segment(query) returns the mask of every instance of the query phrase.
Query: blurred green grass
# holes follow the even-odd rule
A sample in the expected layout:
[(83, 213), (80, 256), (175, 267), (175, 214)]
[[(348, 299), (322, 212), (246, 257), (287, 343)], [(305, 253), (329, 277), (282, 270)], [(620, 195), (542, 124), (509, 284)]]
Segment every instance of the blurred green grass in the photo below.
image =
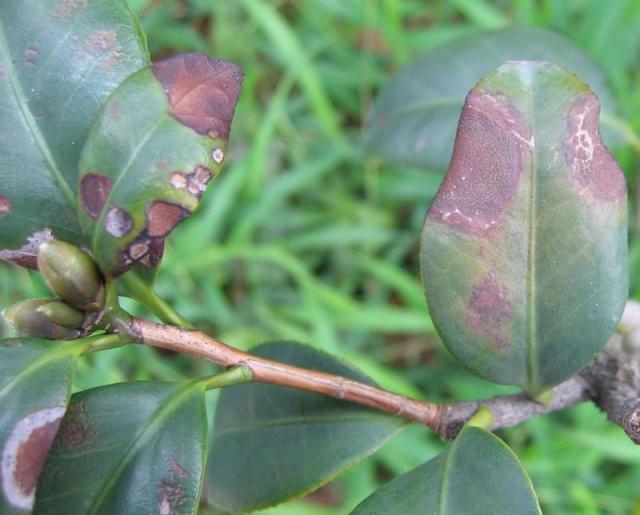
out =
[[(462, 36), (511, 25), (546, 27), (560, 32), (586, 50), (603, 68), (636, 140), (640, 135), (640, 3), (636, 0), (515, 0), (511, 1), (325, 0), (279, 1), (253, 0), (128, 0), (141, 18), (154, 58), (185, 51), (201, 51), (236, 62), (245, 70), (245, 82), (234, 122), (227, 165), (206, 194), (201, 208), (170, 239), (156, 288), (182, 315), (221, 339), (244, 349), (272, 339), (296, 339), (345, 358), (394, 391), (436, 400), (477, 398), (510, 391), (473, 377), (456, 364), (441, 347), (428, 317), (418, 273), (418, 238), (423, 216), (442, 178), (437, 173), (395, 166), (368, 155), (362, 147), (362, 130), (375, 95), (395, 69), (425, 51)], [(535, 420), (501, 433), (520, 455), (538, 491), (546, 514), (621, 514), (639, 510), (640, 452), (590, 404)], [(314, 495), (265, 512), (274, 515), (343, 514), (390, 476), (402, 473), (435, 455), (444, 446), (424, 429), (411, 426), (375, 455)], [(178, 379), (210, 372), (212, 366), (134, 346), (83, 359), (76, 382), (77, 389), (118, 381), (151, 378)], [(630, 185), (631, 294), (640, 298), (640, 221), (637, 216), (639, 154), (630, 145), (615, 150)], [(0, 265), (0, 308), (24, 297), (47, 295), (38, 275)]]

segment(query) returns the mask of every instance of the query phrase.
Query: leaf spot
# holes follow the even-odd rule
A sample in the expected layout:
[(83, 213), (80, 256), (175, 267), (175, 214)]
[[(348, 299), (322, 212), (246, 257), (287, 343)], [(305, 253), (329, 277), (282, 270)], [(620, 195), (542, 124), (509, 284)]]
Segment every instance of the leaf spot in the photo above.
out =
[(40, 53), (38, 49), (32, 46), (30, 46), (25, 49), (25, 65), (29, 67), (33, 67), (37, 63)]
[(122, 56), (122, 47), (118, 44), (116, 31), (110, 30), (98, 30), (90, 35), (85, 41), (84, 46), (87, 52), (94, 56), (103, 58), (102, 67), (104, 69), (110, 68), (119, 61)]
[(164, 237), (170, 233), (176, 225), (188, 215), (188, 211), (181, 206), (167, 202), (161, 201), (156, 201), (150, 207), (147, 214), (147, 232), (149, 236), (153, 238), (158, 237)]
[(17, 423), (12, 430), (7, 439), (2, 454), (1, 469), (3, 493), (7, 501), (16, 508), (29, 511), (33, 508), (36, 485), (47, 455), (50, 449), (65, 411), (65, 406), (58, 406), (31, 413)]
[(194, 172), (188, 175), (178, 172), (173, 173), (170, 178), (170, 182), (175, 189), (186, 189), (192, 195), (198, 198), (200, 198), (206, 189), (207, 184), (211, 180), (213, 176), (210, 170), (204, 166), (198, 165)]
[(118, 238), (126, 235), (131, 231), (133, 224), (132, 218), (128, 212), (116, 206), (111, 206), (104, 219), (105, 229), (111, 235)]
[(98, 219), (103, 209), (110, 192), (112, 184), (111, 178), (93, 173), (87, 173), (82, 179), (80, 185), (80, 191), (83, 207), (87, 215), (93, 219)]
[(90, 0), (62, 0), (57, 7), (57, 13), (60, 18), (67, 18), (74, 10), (86, 8)]
[(224, 152), (220, 149), (215, 149), (212, 153), (212, 157), (214, 161), (218, 164), (222, 163), (224, 159)]
[(473, 286), (468, 306), (470, 310), (465, 318), (468, 325), (473, 330), (487, 335), (492, 338), (494, 343), (498, 349), (505, 348), (511, 344), (501, 331), (502, 326), (511, 320), (514, 308), (508, 298), (508, 289), (497, 282), (495, 272), (489, 271), (479, 283)]
[(12, 207), (11, 203), (9, 199), (3, 196), (0, 196), (0, 216), (6, 215), (10, 213), (12, 209)]
[(565, 135), (562, 145), (566, 164), (570, 167), (572, 177), (579, 187), (579, 195), (606, 201), (618, 201), (626, 196), (626, 182), (623, 174), (601, 140), (598, 125), (600, 107), (597, 97), (593, 94), (580, 96), (569, 108)]
[(69, 447), (77, 448), (93, 440), (89, 432), (88, 426), (89, 422), (89, 417), (86, 411), (86, 407), (84, 402), (70, 404), (58, 432), (58, 442)]
[(242, 80), (242, 72), (238, 67), (226, 61), (213, 59), (203, 54), (194, 53), (176, 56), (154, 64), (153, 73), (163, 86), (168, 97), (171, 115), (179, 122), (193, 129), (200, 134), (215, 134), (218, 138), (227, 139)]
[(535, 146), (533, 136), (529, 136), (521, 115), (504, 97), (472, 90), (467, 97), (460, 121), (451, 162), (448, 172), (428, 213), (429, 217), (443, 222), (461, 231), (481, 236), (486, 235), (497, 226), (506, 207), (515, 194), (523, 166), (524, 153)]

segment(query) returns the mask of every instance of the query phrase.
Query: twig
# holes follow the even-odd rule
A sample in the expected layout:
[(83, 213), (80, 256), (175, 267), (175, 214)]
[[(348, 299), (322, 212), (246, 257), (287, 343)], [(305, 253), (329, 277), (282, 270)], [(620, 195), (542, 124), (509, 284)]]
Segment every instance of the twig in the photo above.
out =
[(339, 376), (315, 370), (306, 369), (266, 359), (238, 350), (197, 331), (187, 331), (175, 327), (162, 325), (144, 319), (132, 318), (129, 324), (128, 335), (139, 342), (207, 359), (224, 367), (243, 366), (251, 370), (254, 381), (285, 386), (322, 394), (379, 409), (410, 420), (421, 423), (435, 430), (438, 426), (442, 410), (442, 405), (417, 400), (391, 393), (373, 386)]
[(594, 362), (577, 375), (555, 387), (549, 404), (539, 404), (524, 393), (495, 397), (481, 401), (440, 404), (422, 401), (391, 393), (373, 386), (319, 371), (297, 367), (266, 359), (238, 350), (197, 331), (190, 331), (137, 318), (132, 318), (126, 322), (119, 324), (119, 329), (138, 342), (203, 358), (225, 367), (243, 366), (251, 371), (253, 381), (273, 384), (305, 390), (372, 407), (428, 426), (446, 440), (454, 439), (462, 427), (479, 408), (484, 406), (490, 409), (493, 419), (491, 430), (513, 426), (535, 416), (563, 409), (591, 399), (613, 422), (622, 426), (634, 443), (640, 443), (640, 331), (635, 339), (616, 335)]

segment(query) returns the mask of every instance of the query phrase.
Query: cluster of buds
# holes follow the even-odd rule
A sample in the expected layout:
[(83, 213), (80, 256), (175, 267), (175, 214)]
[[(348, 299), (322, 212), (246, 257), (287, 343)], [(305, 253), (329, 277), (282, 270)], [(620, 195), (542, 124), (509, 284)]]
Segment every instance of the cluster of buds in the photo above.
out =
[(58, 298), (54, 299), (35, 299), (23, 301), (6, 309), (3, 314), (6, 319), (20, 336), (26, 336), (51, 339), (73, 339), (84, 335), (92, 328), (104, 305), (105, 299), (104, 281), (93, 259), (86, 253), (74, 245), (59, 241), (48, 241), (40, 246), (38, 254), (38, 267), (50, 289)]

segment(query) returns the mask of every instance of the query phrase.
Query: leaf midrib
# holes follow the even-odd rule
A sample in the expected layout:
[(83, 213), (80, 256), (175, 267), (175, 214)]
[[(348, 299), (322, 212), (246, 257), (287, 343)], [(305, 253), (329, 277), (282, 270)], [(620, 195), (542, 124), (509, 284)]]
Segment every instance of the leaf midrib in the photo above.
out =
[(6, 70), (6, 74), (9, 80), (17, 105), (32, 136), (45, 161), (47, 168), (51, 174), (53, 181), (64, 196), (71, 208), (75, 208), (75, 196), (72, 189), (65, 179), (35, 119), (28, 106), (22, 86), (18, 81), (16, 72), (13, 61), (5, 35), (1, 16), (0, 16), (0, 50)]
[(529, 199), (527, 249), (527, 355), (526, 362), (527, 382), (529, 387), (537, 388), (539, 381), (535, 354), (537, 349), (536, 342), (536, 269), (535, 265), (536, 253), (536, 237), (537, 194), (537, 150), (535, 146), (535, 121), (533, 112), (535, 88), (531, 87), (528, 97), (528, 115), (530, 126), (530, 138), (534, 138), (534, 145), (531, 150)]

